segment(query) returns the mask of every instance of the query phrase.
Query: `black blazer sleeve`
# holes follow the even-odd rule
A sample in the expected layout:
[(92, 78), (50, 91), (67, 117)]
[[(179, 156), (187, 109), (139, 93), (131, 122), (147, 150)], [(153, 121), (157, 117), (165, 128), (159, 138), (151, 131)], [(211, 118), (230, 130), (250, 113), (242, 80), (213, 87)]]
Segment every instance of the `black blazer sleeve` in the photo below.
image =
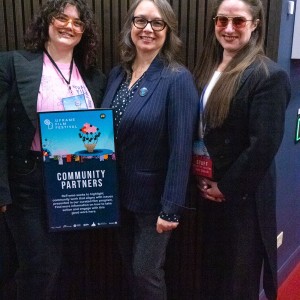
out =
[(266, 65), (269, 73), (255, 72), (255, 67), (240, 88), (233, 103), (230, 115), (224, 126), (223, 135), (216, 136), (222, 146), (220, 149), (224, 153), (218, 153), (219, 157), (215, 157), (216, 161), (226, 160), (226, 155), (229, 162), (228, 166), (224, 168), (219, 176), (218, 187), (227, 199), (233, 198), (238, 195), (245, 197), (250, 194), (254, 194), (265, 175), (268, 169), (272, 163), (281, 143), (284, 134), (285, 112), (287, 104), (290, 98), (290, 85), (287, 73), (276, 64), (270, 60), (266, 60)]
[(4, 52), (0, 54), (0, 159), (1, 163), (0, 182), (0, 206), (8, 204), (11, 202), (10, 192), (9, 189), (7, 169), (8, 169), (7, 150), (7, 113), (7, 106), (8, 100), (10, 93), (13, 73), (12, 52)]

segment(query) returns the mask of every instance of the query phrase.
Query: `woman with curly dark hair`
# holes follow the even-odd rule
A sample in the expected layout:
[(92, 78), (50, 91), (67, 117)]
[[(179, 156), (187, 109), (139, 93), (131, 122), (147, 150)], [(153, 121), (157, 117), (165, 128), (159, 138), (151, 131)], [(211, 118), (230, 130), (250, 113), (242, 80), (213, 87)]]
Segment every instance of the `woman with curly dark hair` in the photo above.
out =
[(42, 155), (40, 145), (39, 131), (37, 125), (37, 112), (66, 110), (63, 99), (68, 98), (68, 105), (73, 102), (76, 109), (75, 96), (81, 95), (82, 100), (81, 107), (92, 109), (98, 106), (102, 98), (105, 82), (103, 74), (95, 68), (96, 64), (96, 54), (98, 47), (98, 37), (92, 13), (84, 0), (50, 0), (42, 8), (28, 28), (25, 39), (25, 50), (0, 53), (0, 157), (2, 164), (0, 179), (0, 212), (4, 213), (5, 219), (14, 239), (17, 251), (19, 266), (16, 276), (18, 299), (53, 299), (53, 288), (60, 268), (61, 256), (61, 237), (57, 234), (48, 234), (46, 226), (46, 218), (44, 208), (44, 193), (41, 162)]
[(39, 51), (44, 49), (45, 45), (49, 39), (49, 32), (48, 30), (49, 26), (58, 15), (62, 14), (67, 5), (71, 5), (75, 6), (80, 16), (80, 20), (84, 25), (84, 29), (79, 42), (74, 49), (73, 53), (75, 61), (78, 60), (82, 64), (85, 69), (96, 65), (97, 51), (99, 44), (99, 39), (96, 24), (94, 20), (92, 11), (88, 8), (87, 3), (83, 0), (50, 0), (40, 11), (29, 26), (24, 39), (25, 41), (25, 48), (30, 51)]

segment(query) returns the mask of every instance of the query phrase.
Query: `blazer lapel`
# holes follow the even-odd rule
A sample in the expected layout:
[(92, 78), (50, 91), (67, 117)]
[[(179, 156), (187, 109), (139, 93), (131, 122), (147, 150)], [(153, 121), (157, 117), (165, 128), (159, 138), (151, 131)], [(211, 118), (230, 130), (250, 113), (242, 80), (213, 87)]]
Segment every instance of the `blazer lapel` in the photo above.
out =
[[(140, 83), (138, 91), (134, 95), (131, 101), (128, 105), (121, 120), (119, 127), (119, 133), (118, 137), (120, 141), (125, 137), (128, 131), (132, 126), (132, 124), (138, 114), (144, 106), (147, 103), (159, 82), (161, 78), (164, 66), (162, 61), (157, 57), (152, 63), (146, 73), (145, 76)], [(140, 94), (141, 89), (146, 89), (146, 94), (144, 95)]]
[(250, 65), (244, 72), (241, 78), (239, 86), (239, 90), (241, 89), (243, 85), (246, 81), (249, 76), (251, 75), (255, 68), (255, 65)]
[[(98, 79), (102, 78), (100, 76), (98, 77), (91, 77), (89, 72), (86, 70), (84, 68), (81, 63), (76, 60), (75, 61), (76, 65), (83, 80), (90, 94), (94, 104), (95, 108), (97, 108), (102, 100), (103, 99), (99, 99), (99, 88), (100, 90), (103, 85), (103, 82), (98, 80)], [(97, 80), (93, 80), (93, 79), (97, 79)]]
[(26, 52), (22, 53), (15, 52), (14, 60), (17, 84), (20, 97), (27, 114), (33, 125), (35, 128), (37, 125), (36, 121), (37, 119), (37, 115), (36, 110), (38, 93), (42, 75), (43, 61), (43, 53), (35, 54), (28, 53), (27, 58), (23, 54)]

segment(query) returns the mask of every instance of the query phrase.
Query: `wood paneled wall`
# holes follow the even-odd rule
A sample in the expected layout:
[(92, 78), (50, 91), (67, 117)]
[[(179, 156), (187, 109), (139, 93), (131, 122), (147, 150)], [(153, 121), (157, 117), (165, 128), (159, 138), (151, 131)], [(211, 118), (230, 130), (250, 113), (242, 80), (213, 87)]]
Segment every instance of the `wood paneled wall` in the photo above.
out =
[[(84, 300), (127, 299), (127, 287), (123, 274), (115, 240), (115, 230), (108, 229), (94, 231), (69, 233), (64, 234), (65, 244), (64, 250), (65, 254), (64, 263), (58, 287), (57, 300)], [(174, 233), (169, 245), (166, 266), (166, 277), (168, 286), (169, 300), (199, 299), (199, 275), (200, 265), (199, 258), (201, 237), (200, 233), (201, 211), (197, 204), (195, 191), (191, 191), (189, 196), (190, 206), (198, 209), (186, 211), (179, 228)], [(179, 20), (179, 32), (184, 44), (184, 62), (191, 70), (202, 47), (213, 0), (170, 0)], [(100, 65), (106, 74), (118, 61), (117, 44), (119, 32), (126, 12), (132, 0), (87, 0), (95, 13), (95, 17), (101, 33), (102, 45), (99, 54)], [(21, 49), (23, 45), (23, 35), (26, 27), (32, 16), (46, 0), (0, 0), (0, 23), (1, 27), (0, 40), (0, 51)], [(263, 0), (267, 17), (267, 30), (266, 51), (268, 56), (276, 60), (277, 54), (282, 0)], [(5, 291), (9, 300), (14, 300), (14, 292), (12, 287)]]
[[(183, 41), (183, 55), (185, 64), (192, 70), (199, 52), (202, 47), (213, 1), (211, 0), (169, 0), (179, 20), (179, 34)], [(99, 55), (100, 66), (106, 74), (118, 61), (117, 47), (119, 32), (123, 21), (129, 6), (133, 0), (86, 0), (95, 13), (95, 18), (101, 33), (102, 46)], [(0, 0), (0, 22), (1, 26), (0, 43), (0, 51), (19, 49), (23, 48), (23, 35), (26, 27), (32, 16), (46, 0)], [(266, 12), (267, 20), (267, 34), (266, 47), (267, 55), (276, 60), (277, 54), (282, 0), (263, 0)]]

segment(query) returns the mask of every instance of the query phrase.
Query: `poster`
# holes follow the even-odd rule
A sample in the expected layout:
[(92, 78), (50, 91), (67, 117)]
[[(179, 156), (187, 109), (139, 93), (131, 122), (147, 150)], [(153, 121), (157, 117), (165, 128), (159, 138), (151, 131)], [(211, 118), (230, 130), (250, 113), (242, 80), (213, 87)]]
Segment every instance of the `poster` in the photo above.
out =
[(53, 112), (39, 112), (39, 122), (43, 159), (44, 181), (45, 186), (49, 231), (65, 231), (117, 226), (119, 222), (119, 211), (117, 195), (117, 175), (113, 123), (113, 113), (111, 109), (96, 109), (92, 110), (63, 111)]

